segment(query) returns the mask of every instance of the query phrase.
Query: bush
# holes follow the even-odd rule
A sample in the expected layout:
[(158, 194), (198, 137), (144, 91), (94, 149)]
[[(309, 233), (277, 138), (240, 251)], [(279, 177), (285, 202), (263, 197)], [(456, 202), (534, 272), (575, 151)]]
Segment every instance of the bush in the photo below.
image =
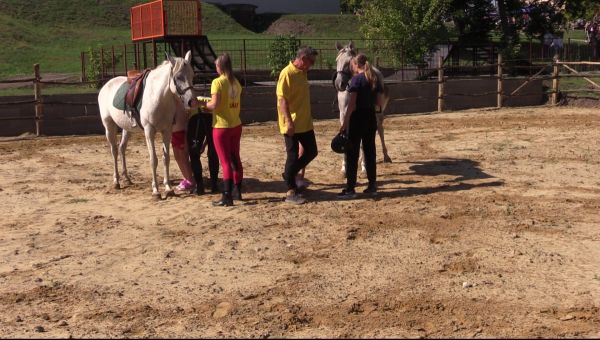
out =
[(269, 54), (268, 59), (269, 66), (271, 70), (271, 76), (276, 77), (278, 76), (280, 71), (286, 66), (287, 66), (289, 62), (295, 58), (296, 53), (300, 46), (300, 40), (292, 35), (287, 36), (278, 36), (275, 40), (270, 46)]

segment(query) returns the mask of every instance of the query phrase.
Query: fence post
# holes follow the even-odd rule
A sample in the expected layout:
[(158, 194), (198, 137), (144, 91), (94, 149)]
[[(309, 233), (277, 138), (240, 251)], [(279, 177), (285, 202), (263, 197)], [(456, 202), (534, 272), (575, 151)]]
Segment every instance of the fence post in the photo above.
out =
[(498, 79), (497, 88), (497, 108), (501, 108), (503, 104), (503, 65), (502, 54), (498, 52), (498, 58), (497, 75)]
[(157, 49), (156, 40), (154, 39), (152, 40), (152, 44), (153, 62), (153, 67), (156, 68), (157, 66), (158, 61), (157, 58)]
[(127, 65), (127, 44), (125, 44), (123, 45), (124, 49), (123, 55), (124, 61), (124, 74), (127, 75), (128, 68)]
[(242, 66), (243, 64), (244, 75), (246, 74), (247, 62), (247, 56), (246, 43), (246, 39), (243, 39), (243, 61)]
[(105, 77), (106, 72), (105, 67), (104, 52), (104, 48), (102, 47), (101, 46), (100, 53), (101, 70), (100, 83)]
[(112, 45), (111, 48), (111, 54), (112, 72), (112, 77), (114, 78), (116, 76), (115, 63), (116, 65), (115, 50), (114, 45)]
[(558, 101), (558, 97), (559, 79), (559, 66), (557, 62), (553, 60), (553, 82), (552, 105), (556, 105)]
[(34, 88), (35, 110), (36, 137), (41, 135), (43, 119), (43, 106), (41, 92), (40, 75), (40, 71), (39, 64), (34, 64)]
[(443, 60), (442, 55), (438, 56), (438, 112), (443, 112), (444, 102), (444, 75)]
[(85, 69), (85, 52), (81, 52), (80, 54), (81, 66), (81, 74), (80, 81), (83, 82), (87, 81), (87, 79)]

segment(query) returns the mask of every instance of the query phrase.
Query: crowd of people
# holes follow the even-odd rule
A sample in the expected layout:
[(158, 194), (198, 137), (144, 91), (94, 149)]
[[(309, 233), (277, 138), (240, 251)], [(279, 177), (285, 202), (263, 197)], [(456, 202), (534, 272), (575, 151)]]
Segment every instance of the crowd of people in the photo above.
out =
[[(176, 189), (201, 194), (205, 193), (200, 156), (206, 149), (212, 194), (219, 192), (218, 183), (219, 164), (222, 170), (221, 200), (213, 202), (213, 206), (233, 206), (235, 200), (242, 200), (243, 166), (240, 155), (240, 143), (242, 132), (240, 113), (242, 87), (233, 73), (230, 55), (223, 53), (215, 61), (218, 76), (211, 83), (210, 98), (200, 102), (200, 106), (192, 112), (187, 112), (181, 107), (177, 113), (173, 129), (172, 142), (175, 158), (183, 177)], [(292, 204), (302, 204), (307, 201), (302, 192), (309, 184), (304, 178), (305, 168), (317, 157), (318, 151), (314, 129), (307, 73), (314, 63), (319, 53), (311, 47), (301, 47), (292, 61), (280, 71), (276, 89), (279, 132), (282, 136), (286, 152), (285, 166), (282, 175), (287, 187), (285, 202)], [(376, 106), (380, 105), (377, 94), (380, 90), (367, 57), (363, 54), (358, 54), (351, 61), (352, 76), (348, 90), (351, 95), (349, 110), (341, 124), (340, 131), (348, 137), (352, 145), (345, 151), (346, 171), (346, 186), (337, 196), (341, 199), (356, 198), (357, 173), (360, 150), (362, 145), (368, 181), (364, 194), (377, 195), (375, 137), (377, 130)]]

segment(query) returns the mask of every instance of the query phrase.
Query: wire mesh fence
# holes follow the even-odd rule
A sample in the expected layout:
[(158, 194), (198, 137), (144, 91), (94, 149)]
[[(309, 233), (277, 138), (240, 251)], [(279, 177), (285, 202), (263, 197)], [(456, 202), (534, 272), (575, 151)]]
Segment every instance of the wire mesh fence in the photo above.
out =
[[(386, 40), (353, 39), (354, 46), (361, 52), (365, 53), (374, 64), (382, 68), (394, 69), (398, 75), (397, 80), (426, 80), (433, 70), (438, 67), (436, 63), (440, 54), (443, 58), (445, 66), (449, 67), (448, 74), (456, 76), (470, 76), (495, 73), (494, 65), (497, 61), (497, 56), (500, 50), (499, 46), (492, 43), (484, 45), (460, 45), (455, 42), (443, 42), (438, 44), (427, 60), (417, 66), (406, 61), (402, 50), (387, 48), (391, 44)], [(173, 49), (167, 42), (159, 41), (131, 44), (115, 45), (107, 48), (93, 49), (81, 53), (81, 81), (89, 81), (93, 78), (102, 81), (118, 75), (126, 75), (128, 70), (154, 68), (164, 60), (165, 52), (174, 53)], [(214, 39), (209, 42), (216, 55), (226, 52), (231, 56), (234, 71), (244, 73), (253, 73), (260, 72), (267, 73), (271, 70), (270, 53), (277, 41), (274, 37), (273, 39)], [(563, 61), (593, 61), (594, 56), (591, 46), (584, 41), (568, 39), (562, 48), (558, 50), (534, 40), (522, 42), (519, 60), (507, 61), (508, 67), (515, 67), (507, 73), (525, 75), (532, 72), (521, 72), (518, 68), (551, 61), (556, 56)], [(298, 39), (300, 44), (313, 47), (319, 54), (313, 69), (324, 71), (335, 71), (337, 51), (336, 47), (337, 39), (320, 38), (318, 39)], [(478, 66), (489, 65), (487, 69)]]

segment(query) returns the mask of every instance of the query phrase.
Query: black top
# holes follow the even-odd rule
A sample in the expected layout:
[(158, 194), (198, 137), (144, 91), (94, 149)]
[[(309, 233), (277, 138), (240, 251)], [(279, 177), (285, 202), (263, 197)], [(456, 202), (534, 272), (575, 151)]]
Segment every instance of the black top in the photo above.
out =
[(375, 88), (372, 88), (364, 73), (360, 73), (352, 77), (347, 91), (357, 93), (356, 108), (355, 112), (353, 112), (351, 118), (355, 118), (355, 116), (361, 116), (361, 119), (375, 117), (375, 108), (377, 97), (377, 93), (381, 91), (379, 84), (377, 82)]
[(367, 79), (367, 76), (363, 73), (359, 73), (350, 79), (350, 84), (348, 87), (348, 92), (356, 92), (356, 111), (375, 112), (375, 104), (377, 104), (377, 94), (380, 90), (379, 83), (376, 83), (375, 88), (372, 88)]

